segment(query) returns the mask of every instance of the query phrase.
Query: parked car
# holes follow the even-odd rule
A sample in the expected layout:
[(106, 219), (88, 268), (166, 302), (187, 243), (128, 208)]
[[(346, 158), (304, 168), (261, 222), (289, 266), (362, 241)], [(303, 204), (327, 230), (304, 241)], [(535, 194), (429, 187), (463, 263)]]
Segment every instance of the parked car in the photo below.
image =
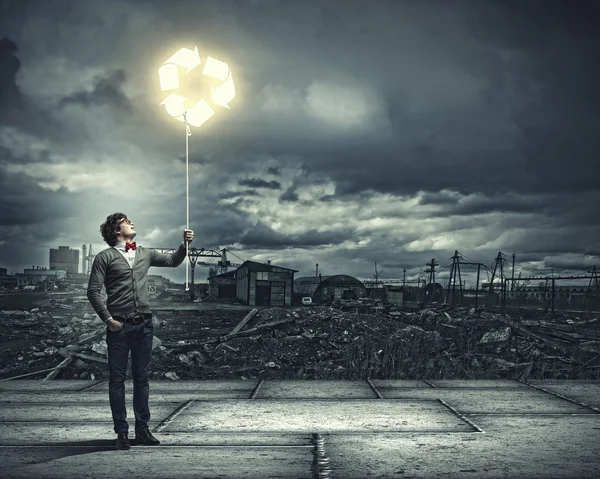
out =
[(312, 299), (311, 297), (303, 297), (302, 300), (302, 305), (305, 306), (309, 306), (313, 304)]

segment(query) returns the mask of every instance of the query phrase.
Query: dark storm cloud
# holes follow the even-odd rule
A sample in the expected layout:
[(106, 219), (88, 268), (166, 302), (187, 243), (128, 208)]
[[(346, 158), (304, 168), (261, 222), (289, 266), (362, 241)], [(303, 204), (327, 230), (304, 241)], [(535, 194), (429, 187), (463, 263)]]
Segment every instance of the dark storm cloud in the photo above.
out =
[[(56, 216), (63, 208), (68, 207), (68, 201), (64, 191), (56, 193), (42, 189), (24, 174), (7, 173), (5, 166), (0, 166), (0, 188), (2, 192), (2, 201), (0, 205), (0, 226), (31, 225), (41, 222), (50, 217)], [(4, 232), (4, 240), (8, 232)]]
[(83, 106), (100, 106), (107, 105), (126, 112), (132, 111), (132, 106), (130, 101), (123, 91), (123, 86), (126, 80), (126, 75), (124, 69), (118, 69), (100, 77), (96, 78), (92, 87), (86, 90), (75, 92), (60, 100), (59, 105), (62, 109), (71, 104), (79, 104)]
[(267, 168), (267, 173), (275, 176), (279, 176), (281, 173), (281, 169), (278, 167), (271, 167)]
[(11, 164), (16, 164), (20, 165), (29, 164), (33, 165), (38, 164), (50, 164), (56, 162), (57, 160), (50, 150), (45, 148), (37, 149), (34, 153), (28, 152), (25, 154), (21, 154), (17, 155), (16, 152), (9, 147), (0, 145), (0, 164), (4, 165)]
[(286, 202), (297, 202), (299, 199), (295, 186), (290, 186), (284, 193), (279, 196), (279, 201)]
[(513, 194), (511, 195), (501, 194), (489, 196), (478, 195), (460, 196), (455, 197), (453, 202), (450, 197), (441, 194), (438, 198), (433, 201), (429, 200), (430, 204), (444, 205), (435, 215), (446, 215), (450, 214), (467, 216), (492, 213), (493, 212), (522, 213), (542, 213), (548, 206), (549, 195), (543, 196), (525, 196)]
[(300, 247), (309, 247), (329, 245), (338, 245), (353, 237), (354, 233), (350, 230), (330, 232), (319, 232), (315, 229), (311, 229), (301, 234), (293, 235), (286, 235), (275, 231), (263, 223), (259, 221), (255, 226), (246, 233), (241, 240), (240, 244), (247, 248), (262, 248), (266, 249)]
[(191, 221), (197, 236), (201, 235), (202, 247), (210, 247), (214, 248), (238, 243), (246, 231), (251, 227), (251, 223), (245, 214), (232, 206), (220, 208), (208, 215), (197, 214), (191, 216)]
[(278, 190), (276, 189), (281, 189), (281, 184), (277, 181), (274, 180), (268, 181), (258, 178), (250, 178), (248, 179), (240, 179), (237, 183), (241, 186), (245, 186), (253, 188), (264, 188)]
[(17, 79), (22, 63), (18, 56), (18, 46), (16, 42), (4, 36), (0, 41), (0, 124), (17, 126), (24, 130), (43, 137), (52, 137), (65, 139), (63, 127), (49, 112), (41, 108), (21, 91)]
[(40, 265), (47, 264), (47, 249), (39, 247), (52, 245), (58, 232), (69, 230), (68, 221), (74, 217), (81, 216), (82, 212), (81, 203), (81, 196), (70, 193), (63, 188), (56, 191), (52, 191), (41, 188), (38, 184), (25, 174), (19, 173), (9, 173), (4, 165), (0, 165), (0, 189), (1, 193), (0, 210), (0, 239), (2, 243), (0, 261), (0, 265), (9, 268), (11, 273), (19, 272), (17, 268), (27, 265), (35, 264)]
[(260, 196), (260, 194), (256, 190), (246, 189), (247, 190), (239, 191), (233, 191), (220, 194), (219, 197), (221, 199), (230, 199), (242, 197), (247, 196)]
[[(586, 12), (592, 3), (557, 6), (558, 2), (523, 2), (506, 4), (482, 2), (471, 5), (475, 15), (464, 14), (476, 43), (469, 44), (463, 39), (448, 38), (448, 48), (458, 61), (456, 66), (481, 80), (483, 87), (480, 103), (448, 110), (433, 110), (427, 115), (407, 108), (408, 95), (400, 89), (388, 94), (388, 111), (395, 129), (400, 135), (407, 131), (405, 140), (356, 146), (352, 140), (334, 143), (290, 141), (270, 144), (271, 151), (283, 153), (293, 151), (301, 153), (306, 163), (330, 176), (338, 183), (337, 194), (343, 195), (367, 189), (398, 194), (409, 194), (420, 190), (436, 192), (444, 188), (465, 192), (497, 193), (506, 191), (552, 193), (556, 191), (576, 191), (598, 187), (588, 170), (599, 155), (598, 124), (598, 63), (596, 59), (599, 32), (591, 28), (588, 19), (580, 29), (579, 18), (596, 18), (592, 12)], [(328, 36), (337, 41), (336, 29), (330, 25)], [(454, 85), (448, 84), (448, 99), (452, 98)], [(505, 142), (498, 133), (510, 130)], [(409, 60), (404, 60), (403, 70), (411, 69)], [(484, 146), (488, 137), (493, 140), (493, 146)], [(423, 80), (427, 80), (427, 71), (423, 71)], [(387, 71), (389, 81), (394, 77)]]
[(21, 63), (17, 56), (17, 44), (8, 38), (2, 38), (0, 41), (0, 115), (6, 115), (6, 112), (13, 109), (22, 107), (23, 98), (16, 81), (17, 74), (20, 68)]
[(421, 197), (419, 203), (423, 205), (455, 205), (458, 203), (460, 196), (452, 192), (446, 191), (436, 192), (437, 193), (429, 192), (425, 192)]
[(538, 182), (536, 189), (569, 191), (598, 190), (598, 184), (594, 175), (590, 175), (590, 168), (600, 156), (600, 111), (597, 106), (600, 102), (600, 65), (597, 59), (600, 46), (600, 31), (597, 24), (600, 13), (600, 2), (542, 2), (533, 0), (525, 2), (512, 2), (498, 3), (499, 8), (478, 18), (477, 25), (473, 25), (473, 34), (481, 43), (492, 47), (510, 49), (522, 55), (522, 59), (515, 67), (515, 80), (529, 76), (537, 87), (525, 108), (513, 111), (513, 117), (520, 131), (519, 148), (524, 160), (523, 168), (535, 172)]
[(591, 272), (594, 265), (593, 258), (589, 257), (587, 259), (581, 256), (575, 256), (547, 258), (543, 261), (546, 268), (552, 268), (559, 271), (564, 270), (570, 270), (577, 271), (581, 274)]

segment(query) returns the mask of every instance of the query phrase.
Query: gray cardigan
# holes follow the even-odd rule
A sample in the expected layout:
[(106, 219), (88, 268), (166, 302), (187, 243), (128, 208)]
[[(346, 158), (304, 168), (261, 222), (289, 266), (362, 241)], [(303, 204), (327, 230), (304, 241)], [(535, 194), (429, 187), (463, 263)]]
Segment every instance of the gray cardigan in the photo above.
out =
[[(103, 322), (107, 322), (113, 315), (118, 316), (125, 315), (133, 312), (150, 313), (147, 280), (147, 274), (150, 266), (167, 267), (177, 267), (185, 260), (186, 246), (182, 243), (177, 250), (170, 254), (161, 254), (154, 250), (138, 246), (135, 251), (135, 258), (132, 269), (121, 252), (112, 247), (104, 250), (97, 254), (94, 259), (88, 285), (87, 296), (93, 308)], [(101, 289), (104, 284), (106, 288), (107, 298), (106, 306), (102, 300)]]

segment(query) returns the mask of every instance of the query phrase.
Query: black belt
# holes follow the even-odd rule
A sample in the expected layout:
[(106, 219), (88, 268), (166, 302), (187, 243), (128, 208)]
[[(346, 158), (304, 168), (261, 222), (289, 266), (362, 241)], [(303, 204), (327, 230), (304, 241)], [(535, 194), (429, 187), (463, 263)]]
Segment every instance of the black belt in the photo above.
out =
[(113, 318), (121, 322), (125, 322), (129, 323), (138, 324), (148, 319), (152, 319), (152, 313), (131, 313), (126, 315), (120, 316), (113, 316)]

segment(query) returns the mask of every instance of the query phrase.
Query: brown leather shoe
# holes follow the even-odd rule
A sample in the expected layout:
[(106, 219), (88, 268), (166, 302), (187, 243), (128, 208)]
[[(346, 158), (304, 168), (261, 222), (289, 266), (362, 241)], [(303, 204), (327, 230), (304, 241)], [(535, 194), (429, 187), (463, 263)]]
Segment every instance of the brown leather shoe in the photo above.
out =
[(131, 448), (127, 433), (119, 433), (117, 439), (116, 445), (117, 449), (123, 450), (127, 450)]
[(155, 438), (149, 430), (148, 427), (140, 430), (136, 430), (136, 434), (135, 438), (136, 440), (136, 444), (155, 445), (159, 445), (160, 441)]

